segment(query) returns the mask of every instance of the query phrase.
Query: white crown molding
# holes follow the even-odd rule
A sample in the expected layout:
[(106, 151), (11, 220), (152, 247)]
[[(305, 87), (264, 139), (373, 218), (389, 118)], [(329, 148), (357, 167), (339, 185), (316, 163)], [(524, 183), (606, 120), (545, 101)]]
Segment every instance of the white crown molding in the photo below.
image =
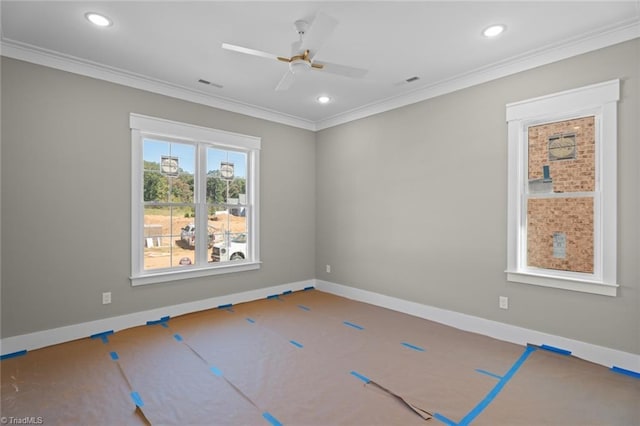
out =
[(401, 95), (374, 102), (315, 122), (299, 117), (217, 96), (119, 69), (4, 38), (0, 42), (1, 55), (12, 58), (156, 93), (253, 117), (312, 131), (318, 131), (405, 106), (541, 66), (640, 37), (640, 20), (634, 19), (611, 28), (540, 49), (527, 52), (514, 58), (477, 69)]
[(198, 91), (182, 86), (105, 65), (8, 39), (4, 38), (0, 44), (2, 56), (20, 60), (106, 81), (208, 106), (253, 117), (308, 130), (315, 131), (315, 125), (312, 121), (271, 110)]
[(580, 341), (478, 317), (405, 300), (348, 286), (315, 279), (315, 286), (318, 290), (354, 300), (382, 307), (456, 328), (494, 338), (500, 340), (520, 345), (533, 344), (539, 346), (544, 344), (571, 351), (573, 356), (608, 367), (614, 366), (636, 372), (640, 371), (640, 355), (617, 350)]
[(627, 41), (640, 37), (640, 20), (635, 19), (625, 24), (622, 24), (610, 29), (564, 42), (559, 44), (528, 52), (511, 59), (474, 70), (413, 91), (405, 94), (369, 104), (314, 123), (318, 131), (419, 102), (459, 90), (484, 83), (524, 71)]

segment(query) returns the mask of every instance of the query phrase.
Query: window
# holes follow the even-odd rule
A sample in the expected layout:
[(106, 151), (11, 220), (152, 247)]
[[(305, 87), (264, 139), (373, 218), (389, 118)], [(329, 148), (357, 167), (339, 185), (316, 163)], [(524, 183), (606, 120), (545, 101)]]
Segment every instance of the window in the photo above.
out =
[(616, 270), (616, 210), (617, 102), (619, 98), (619, 79), (507, 105), (508, 137), (508, 240), (507, 279), (511, 281), (610, 296), (617, 295)]
[(236, 134), (131, 113), (132, 150), (132, 284), (137, 285), (254, 269), (259, 268), (258, 181), (260, 138)]

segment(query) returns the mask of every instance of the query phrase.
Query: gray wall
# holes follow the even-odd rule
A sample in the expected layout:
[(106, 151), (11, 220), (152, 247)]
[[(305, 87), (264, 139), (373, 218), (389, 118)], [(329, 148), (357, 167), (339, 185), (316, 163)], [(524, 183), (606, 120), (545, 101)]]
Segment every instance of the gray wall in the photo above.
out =
[[(2, 338), (15, 335), (273, 285), (316, 278), (635, 353), (640, 353), (640, 192), (638, 132), (640, 41), (635, 40), (323, 131), (314, 133), (2, 57), (1, 258)], [(505, 103), (621, 77), (623, 95), (619, 107), (619, 180), (618, 233), (620, 297), (612, 298), (506, 282), (506, 142)], [(130, 139), (128, 117), (130, 111), (263, 137), (261, 188), (262, 269), (253, 272), (137, 287), (130, 287)], [(498, 295), (510, 296), (510, 310), (498, 310)], [(103, 291), (113, 292), (113, 304), (101, 305)], [(325, 264), (333, 266), (330, 274), (325, 273)]]
[[(227, 294), (314, 278), (315, 244), (315, 137), (313, 132), (302, 130), (6, 58), (2, 58), (2, 307), (2, 338), (10, 336)], [(258, 271), (135, 287), (130, 286), (130, 213), (131, 139), (128, 125), (130, 111), (143, 114), (262, 137), (261, 168), (261, 242), (262, 268)], [(112, 291), (113, 304), (101, 305), (101, 292)]]
[[(316, 169), (317, 173), (316, 277), (320, 279), (634, 353), (640, 354), (640, 281), (639, 174), (640, 152), (638, 140), (640, 40), (621, 44), (319, 132), (317, 139)], [(506, 282), (505, 278), (506, 256), (507, 130), (504, 104), (616, 78), (622, 79), (622, 99), (619, 104), (618, 281), (621, 285), (618, 297), (614, 298)], [(505, 311), (498, 308), (498, 295), (509, 296), (510, 309)], [(332, 273), (325, 273), (325, 264), (331, 264)]]

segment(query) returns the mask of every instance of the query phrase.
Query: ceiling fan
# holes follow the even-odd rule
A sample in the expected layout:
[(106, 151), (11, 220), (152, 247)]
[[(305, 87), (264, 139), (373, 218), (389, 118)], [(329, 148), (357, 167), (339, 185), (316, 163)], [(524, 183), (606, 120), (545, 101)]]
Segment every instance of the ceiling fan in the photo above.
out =
[(317, 62), (313, 60), (327, 38), (331, 35), (338, 23), (334, 18), (322, 13), (318, 13), (310, 25), (307, 21), (301, 20), (295, 21), (294, 26), (300, 39), (292, 44), (290, 57), (279, 56), (274, 54), (245, 47), (226, 43), (221, 44), (223, 49), (288, 63), (289, 69), (284, 75), (276, 87), (276, 91), (287, 90), (293, 83), (296, 74), (312, 70), (335, 74), (352, 78), (363, 78), (368, 71), (364, 69), (325, 62)]

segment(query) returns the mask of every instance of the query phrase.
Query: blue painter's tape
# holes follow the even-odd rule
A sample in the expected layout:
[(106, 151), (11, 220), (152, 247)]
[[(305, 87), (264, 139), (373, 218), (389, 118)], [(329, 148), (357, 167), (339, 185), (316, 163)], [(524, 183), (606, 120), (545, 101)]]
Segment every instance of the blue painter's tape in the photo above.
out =
[(313, 286), (310, 286), (306, 287), (302, 290), (306, 291), (310, 290), (314, 290), (316, 288)]
[(524, 363), (530, 355), (537, 348), (529, 345), (524, 352), (508, 371), (485, 397), (485, 398), (476, 405), (458, 424), (458, 426), (467, 426), (487, 407), (500, 392), (511, 378), (513, 377), (518, 370)]
[(138, 393), (138, 392), (133, 391), (135, 392), (131, 392), (131, 397), (137, 407), (141, 407), (140, 408), (144, 406), (143, 400), (142, 399)]
[(290, 343), (299, 348), (303, 348), (303, 345), (300, 343), (296, 341), (292, 340), (290, 340)]
[(298, 305), (299, 308), (306, 311), (310, 311), (311, 309), (309, 307), (302, 305)]
[(499, 379), (499, 380), (502, 379), (502, 376), (495, 374), (485, 370), (480, 369), (476, 369), (475, 371), (489, 376), (492, 377)]
[(344, 321), (343, 324), (356, 329), (360, 330), (364, 330), (364, 327), (361, 326), (347, 321)]
[(113, 330), (109, 330), (104, 332), (94, 334), (90, 336), (90, 338), (95, 339), (100, 338), (103, 336), (105, 336), (113, 334), (114, 332)]
[(408, 342), (402, 342), (402, 345), (413, 350), (423, 352), (425, 351), (425, 349), (421, 347), (407, 343)]
[(567, 356), (571, 355), (571, 351), (543, 344), (543, 345), (540, 346), (540, 349), (546, 350), (552, 352)]
[(111, 359), (115, 361), (119, 359), (119, 357), (117, 353), (118, 352), (110, 352)]
[(250, 323), (255, 323), (255, 320), (251, 318), (246, 318), (246, 320)]
[(293, 293), (292, 292), (292, 290), (288, 290), (286, 291), (285, 291), (281, 294), (286, 295)]
[(179, 334), (174, 334), (174, 338), (178, 341), (181, 342), (179, 341), (183, 341), (183, 339), (181, 335)]
[(362, 381), (367, 384), (368, 383), (371, 381), (369, 378), (356, 372), (357, 371), (351, 371), (350, 374), (351, 374)]
[(228, 304), (223, 304), (218, 306), (218, 309), (227, 309), (232, 307), (234, 305), (230, 303)]
[(282, 423), (279, 421), (272, 415), (268, 412), (264, 412), (263, 414), (263, 418), (264, 418), (273, 426), (282, 426)]
[(165, 316), (159, 319), (160, 320), (147, 321), (146, 325), (155, 325), (159, 324), (165, 326), (163, 327), (167, 327), (166, 321), (167, 323), (170, 319), (170, 316)]
[(92, 339), (98, 339), (102, 340), (103, 343), (108, 343), (108, 336), (114, 333), (114, 331), (112, 330), (94, 334), (89, 337)]
[(3, 355), (0, 356), (0, 360), (3, 360), (17, 357), (22, 356), (27, 354), (27, 350), (23, 350), (19, 351)]
[(457, 424), (453, 421), (438, 413), (434, 413), (433, 416), (436, 419), (448, 425), (453, 426), (457, 426)]
[(640, 379), (640, 373), (631, 370), (625, 369), (619, 367), (613, 366), (612, 368), (611, 366), (611, 371), (621, 374)]
[(223, 375), (222, 371), (216, 367), (215, 366), (211, 366), (210, 369), (213, 374), (219, 377), (222, 377)]
[(269, 299), (277, 299), (279, 298), (279, 294), (273, 294), (275, 295), (270, 295), (265, 298)]

